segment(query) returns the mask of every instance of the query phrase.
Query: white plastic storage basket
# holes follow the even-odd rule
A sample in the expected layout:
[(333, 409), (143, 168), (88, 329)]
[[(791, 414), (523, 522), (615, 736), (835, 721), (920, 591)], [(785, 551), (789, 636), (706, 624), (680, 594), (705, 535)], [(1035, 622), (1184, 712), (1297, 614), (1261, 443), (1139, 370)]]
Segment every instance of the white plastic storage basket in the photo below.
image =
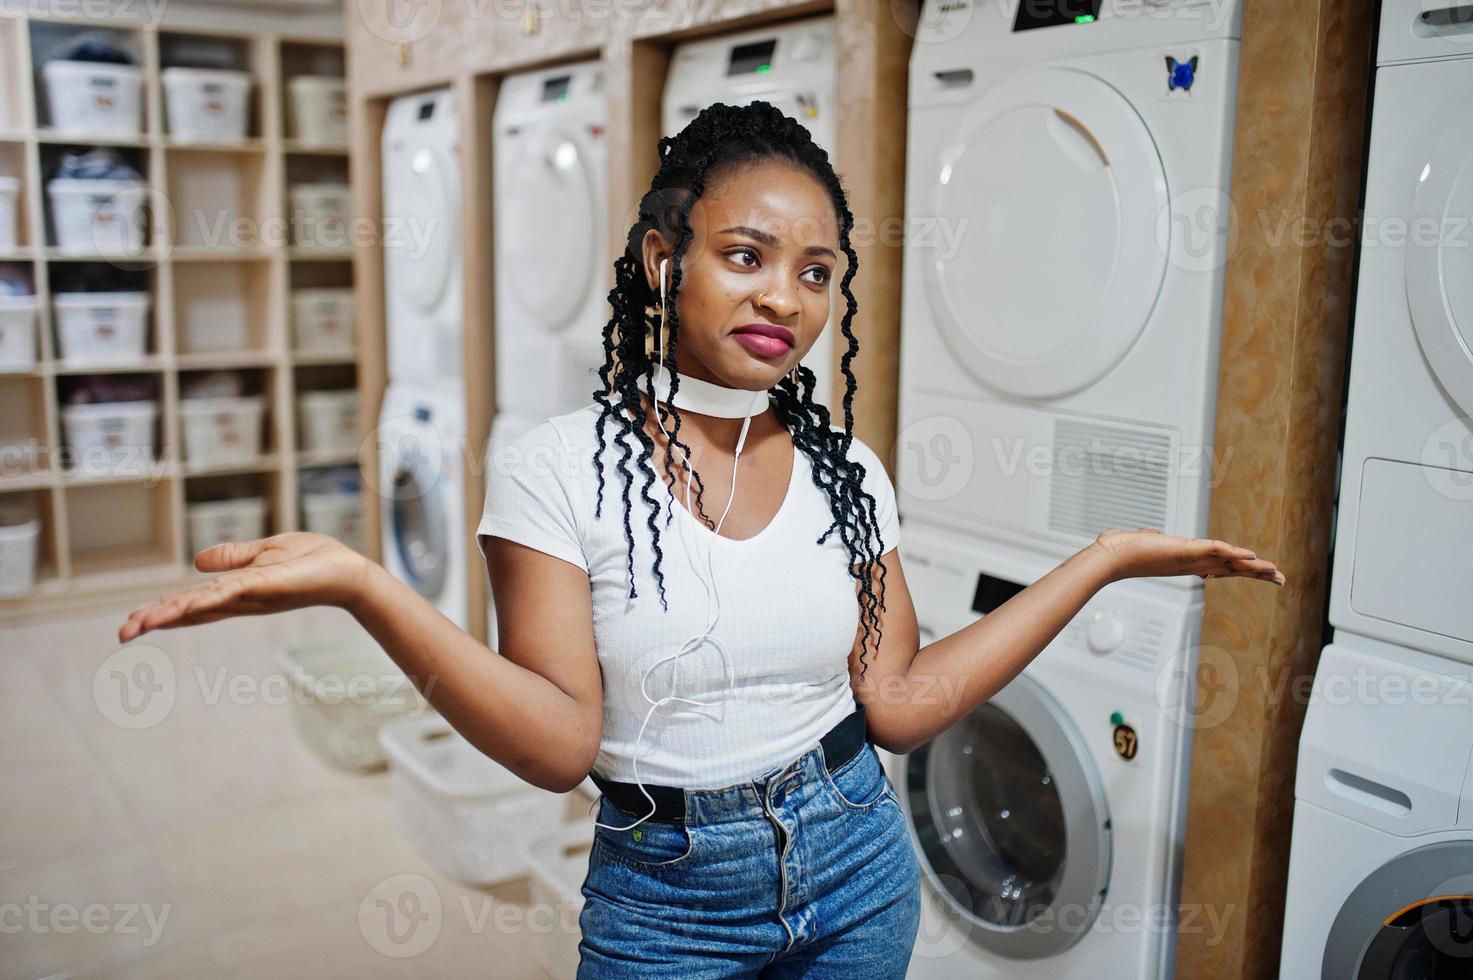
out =
[(537, 931), (538, 942), (534, 954), (541, 968), (556, 980), (573, 980), (577, 973), (580, 959), (578, 949), (581, 936), (577, 920), (585, 901), (581, 893), (582, 884), (586, 877), (595, 829), (592, 822), (568, 823), (530, 839), (523, 846), (524, 860), (529, 867), (531, 907), (552, 923), (552, 928)]
[(338, 643), (291, 647), (279, 653), (278, 662), (293, 685), (292, 712), (294, 727), (312, 751), (333, 765), (353, 771), (381, 770), (387, 761), (378, 737), (380, 727), (391, 720), (424, 711), (427, 704), (409, 679), (366, 634), (355, 634), (351, 639)]
[(353, 289), (344, 288), (306, 288), (292, 291), (292, 312), (295, 346), (299, 351), (351, 351), (354, 343), (354, 320), (355, 310)]
[(345, 184), (324, 182), (298, 184), (290, 188), (291, 219), (296, 244), (309, 247), (346, 248), (351, 244), (346, 230), (352, 208), (350, 188)]
[(471, 745), (435, 712), (388, 724), (380, 731), (380, 741), (389, 760), (392, 792), (401, 832), (437, 870), (453, 879), (467, 883), (489, 885), (523, 876), (528, 871), (518, 843), (531, 831), (562, 824), (565, 805), (564, 797), (530, 785)]
[(355, 452), (358, 447), (358, 396), (356, 390), (349, 389), (338, 391), (311, 391), (298, 396), (298, 409), (302, 448), (309, 452), (328, 454), (343, 454)]
[(305, 530), (330, 536), (357, 551), (363, 551), (363, 522), (361, 482), (356, 471), (350, 468), (339, 468), (328, 470), (303, 473), (300, 484), (303, 524)]
[(348, 116), (345, 79), (322, 76), (297, 76), (288, 82), (291, 112), (291, 130), (295, 138), (304, 145), (323, 146), (346, 145), (348, 138)]
[(141, 96), (142, 70), (136, 66), (93, 62), (53, 60), (42, 67), (52, 127), (58, 134), (116, 138), (137, 137), (141, 131)]
[(0, 502), (0, 598), (17, 598), (28, 594), (34, 589), (41, 525), (33, 507)]
[(183, 399), (178, 403), (183, 432), (186, 460), (191, 463), (221, 463), (249, 461), (261, 455), (263, 439), (264, 396), (259, 395), (248, 396)]
[(222, 543), (256, 539), (265, 536), (267, 504), (263, 497), (248, 497), (237, 499), (189, 503), (186, 507), (192, 553), (197, 553)]
[(247, 72), (224, 69), (171, 67), (163, 70), (160, 77), (164, 88), (169, 136), (177, 142), (207, 143), (244, 141), (248, 134), (248, 106), (252, 80)]
[(0, 175), (0, 250), (11, 250), (18, 246), (18, 224), (17, 220), (20, 183), (16, 177)]
[(36, 320), (37, 302), (34, 296), (18, 296), (0, 295), (0, 371), (28, 371), (34, 369), (36, 362)]
[(151, 296), (146, 292), (109, 292), (105, 293), (58, 293), (53, 300), (60, 359), (70, 364), (138, 360), (146, 353), (146, 325)]
[(72, 253), (136, 254), (143, 248), (147, 192), (142, 180), (54, 178), (47, 185), (58, 249)]
[(63, 428), (75, 469), (86, 475), (142, 473), (153, 457), (158, 403), (152, 400), (65, 405), (60, 411)]

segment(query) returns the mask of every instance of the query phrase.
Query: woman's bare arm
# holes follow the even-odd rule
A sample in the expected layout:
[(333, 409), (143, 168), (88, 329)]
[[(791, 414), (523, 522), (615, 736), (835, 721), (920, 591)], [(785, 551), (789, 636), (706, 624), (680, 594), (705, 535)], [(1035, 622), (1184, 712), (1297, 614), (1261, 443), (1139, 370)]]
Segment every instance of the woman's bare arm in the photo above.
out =
[(133, 612), (118, 634), (123, 643), (154, 629), (180, 627), (242, 615), (263, 614), (316, 605), (338, 605), (350, 611), (449, 722), (477, 748), (535, 786), (558, 792), (570, 790), (584, 779), (591, 768), (602, 733), (602, 689), (592, 633), (592, 610), (587, 574), (576, 566), (504, 539), (488, 538), (488, 561), (498, 613), (500, 652), (488, 648), (465, 633), (416, 592), (365, 558), (324, 536), (300, 533), (218, 546), (195, 557), (198, 569), (225, 573), (200, 586), (163, 598)]
[(996, 694), (1025, 668), (1103, 586), (1122, 578), (1194, 574), (1210, 577), (1247, 576), (1281, 584), (1282, 575), (1271, 562), (1251, 556), (1249, 550), (1207, 539), (1188, 539), (1145, 530), (1137, 532), (1110, 531), (988, 614), (956, 632), (920, 647), (917, 619), (896, 548), (880, 559), (886, 570), (886, 609), (882, 616), (883, 636), (878, 649), (867, 654), (868, 670), (861, 670), (858, 642), (850, 657), (851, 685), (858, 700), (865, 705), (871, 737), (882, 749), (905, 754), (928, 742)]

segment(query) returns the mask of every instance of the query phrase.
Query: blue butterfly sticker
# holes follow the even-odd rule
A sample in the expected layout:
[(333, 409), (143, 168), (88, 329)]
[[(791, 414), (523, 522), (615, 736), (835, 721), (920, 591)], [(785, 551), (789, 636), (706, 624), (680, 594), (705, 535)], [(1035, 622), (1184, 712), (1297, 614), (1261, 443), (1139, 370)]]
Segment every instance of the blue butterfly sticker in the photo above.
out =
[(1171, 56), (1165, 58), (1168, 71), (1168, 91), (1175, 91), (1179, 89), (1185, 91), (1190, 91), (1195, 80), (1195, 76), (1199, 61), (1199, 56), (1193, 55), (1189, 60), (1182, 62)]

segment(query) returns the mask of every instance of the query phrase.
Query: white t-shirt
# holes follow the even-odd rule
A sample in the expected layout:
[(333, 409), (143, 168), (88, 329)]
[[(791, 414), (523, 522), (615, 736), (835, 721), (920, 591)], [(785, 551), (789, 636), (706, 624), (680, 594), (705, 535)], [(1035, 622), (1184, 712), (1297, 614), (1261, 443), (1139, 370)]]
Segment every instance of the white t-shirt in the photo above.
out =
[[(644, 687), (654, 701), (671, 694), (706, 702), (724, 700), (732, 671), (736, 686), (727, 703), (712, 708), (672, 701), (656, 709), (638, 746), (638, 780), (693, 789), (723, 787), (764, 773), (814, 748), (825, 733), (855, 708), (847, 665), (860, 620), (856, 583), (849, 573), (850, 556), (836, 528), (821, 546), (815, 542), (834, 520), (826, 494), (813, 483), (808, 457), (796, 448), (787, 496), (768, 526), (747, 540), (718, 537), (685, 509), (683, 474), (676, 488), (680, 502), (657, 474), (647, 492), (660, 506), (657, 518), (668, 610), (662, 609), (653, 573), (649, 510), (640, 493), (645, 477), (635, 436), (624, 436), (635, 472), (630, 517), (636, 599), (630, 599), (623, 502), (627, 480), (616, 442), (598, 457), (605, 479), (601, 516), (595, 519), (596, 481), (594, 457), (599, 404), (551, 418), (493, 454), (478, 541), (484, 551), (484, 536), (504, 537), (574, 564), (589, 574), (596, 646), (604, 685), (603, 734), (594, 770), (609, 779), (633, 782), (636, 739), (651, 704), (640, 691), (644, 671), (704, 631), (714, 608), (698, 574), (709, 548), (720, 612), (712, 635), (726, 646), (730, 667), (709, 641), (651, 671)], [(865, 466), (864, 489), (875, 498), (877, 522), (884, 553), (898, 545), (899, 526), (893, 485), (874, 451), (855, 437), (849, 457)], [(605, 439), (617, 434), (617, 421), (605, 424)]]

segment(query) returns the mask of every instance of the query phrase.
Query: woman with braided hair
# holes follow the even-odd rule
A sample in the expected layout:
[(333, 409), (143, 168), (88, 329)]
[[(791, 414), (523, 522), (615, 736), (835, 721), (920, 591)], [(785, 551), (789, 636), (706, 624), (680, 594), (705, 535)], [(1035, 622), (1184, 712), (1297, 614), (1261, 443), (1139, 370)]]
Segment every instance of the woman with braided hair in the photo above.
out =
[[(1112, 529), (984, 618), (923, 648), (899, 557), (895, 493), (876, 454), (852, 435), (855, 377), (853, 215), (827, 156), (802, 126), (765, 102), (711, 106), (659, 148), (660, 166), (616, 265), (601, 368), (588, 407), (544, 421), (492, 460), (480, 533), (498, 613), (498, 649), (488, 651), (378, 566), (321, 535), (289, 534), (202, 551), (196, 566), (225, 575), (134, 611), (119, 633), (125, 642), (147, 631), (320, 603), (348, 608), (453, 726), (480, 750), (536, 786), (564, 793), (591, 776), (599, 789), (595, 843), (583, 889), (579, 977), (904, 977), (919, 922), (919, 872), (900, 805), (873, 748), (905, 753), (935, 737), (1001, 689), (1109, 582), (1135, 576), (1243, 576), (1284, 583), (1274, 564), (1228, 543)], [(814, 398), (815, 375), (799, 363), (829, 324), (833, 280), (841, 261), (842, 420)]]

